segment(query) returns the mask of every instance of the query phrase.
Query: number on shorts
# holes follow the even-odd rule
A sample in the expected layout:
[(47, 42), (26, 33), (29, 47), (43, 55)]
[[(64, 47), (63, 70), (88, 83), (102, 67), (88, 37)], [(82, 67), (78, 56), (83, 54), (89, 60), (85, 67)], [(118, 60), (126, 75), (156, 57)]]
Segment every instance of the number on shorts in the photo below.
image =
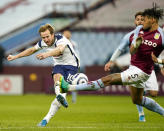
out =
[(134, 78), (133, 79), (138, 77), (138, 74), (134, 74), (130, 76), (132, 77), (130, 78)]

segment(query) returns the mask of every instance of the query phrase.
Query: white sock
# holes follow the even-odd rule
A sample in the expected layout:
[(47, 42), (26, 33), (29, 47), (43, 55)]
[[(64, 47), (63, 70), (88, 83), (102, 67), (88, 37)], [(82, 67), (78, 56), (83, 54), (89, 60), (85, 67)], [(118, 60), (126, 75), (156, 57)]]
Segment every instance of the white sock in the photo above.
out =
[(162, 107), (152, 99), (147, 97), (145, 97), (143, 96), (142, 102), (142, 106), (143, 106), (149, 110), (150, 110), (164, 116), (164, 108)]
[(61, 106), (61, 104), (57, 101), (56, 97), (51, 104), (49, 111), (45, 117), (44, 118), (47, 122), (48, 124), (49, 121), (55, 114), (59, 109)]
[(56, 95), (60, 94), (60, 88), (59, 81), (57, 81), (54, 86), (55, 91)]
[(72, 91), (87, 90), (97, 90), (101, 88), (104, 88), (104, 85), (101, 79), (97, 79), (99, 80), (89, 82), (87, 83), (75, 85), (69, 85), (68, 91)]

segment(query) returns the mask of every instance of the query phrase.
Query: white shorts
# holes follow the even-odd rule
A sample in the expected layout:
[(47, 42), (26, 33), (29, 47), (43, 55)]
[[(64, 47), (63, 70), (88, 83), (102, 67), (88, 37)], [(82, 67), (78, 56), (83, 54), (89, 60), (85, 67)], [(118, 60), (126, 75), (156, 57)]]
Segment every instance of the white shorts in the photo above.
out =
[(158, 90), (158, 86), (157, 81), (154, 70), (151, 75), (149, 75), (142, 71), (142, 70), (135, 66), (130, 65), (129, 68), (121, 73), (121, 78), (124, 85), (129, 85), (139, 88), (144, 88), (146, 90)]
[(159, 88), (156, 76), (155, 71), (153, 70), (149, 78), (145, 83), (145, 87), (144, 90), (149, 90), (158, 91), (159, 89)]

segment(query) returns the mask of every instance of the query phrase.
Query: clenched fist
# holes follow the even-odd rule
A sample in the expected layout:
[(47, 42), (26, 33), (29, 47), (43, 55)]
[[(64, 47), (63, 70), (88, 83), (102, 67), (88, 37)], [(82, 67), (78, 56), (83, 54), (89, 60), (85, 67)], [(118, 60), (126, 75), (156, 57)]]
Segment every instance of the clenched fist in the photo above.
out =
[(17, 59), (16, 58), (16, 57), (12, 55), (8, 55), (7, 60), (10, 61)]

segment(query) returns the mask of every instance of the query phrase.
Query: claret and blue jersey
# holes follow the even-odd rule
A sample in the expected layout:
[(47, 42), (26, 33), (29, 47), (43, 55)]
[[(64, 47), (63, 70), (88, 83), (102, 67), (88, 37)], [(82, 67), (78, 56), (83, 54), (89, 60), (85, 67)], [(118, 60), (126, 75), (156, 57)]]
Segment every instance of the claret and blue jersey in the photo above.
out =
[(123, 51), (128, 45), (130, 48), (131, 43), (134, 43), (135, 39), (140, 35), (142, 35), (143, 39), (143, 41), (138, 50), (135, 54), (131, 56), (131, 65), (133, 65), (139, 68), (143, 71), (148, 74), (152, 74), (151, 73), (154, 67), (154, 62), (152, 60), (151, 56), (151, 52), (153, 52), (157, 57), (161, 53), (164, 48), (164, 34), (162, 30), (162, 28), (158, 27), (158, 29), (154, 31), (150, 32), (148, 31), (144, 31), (142, 28), (142, 26), (138, 26), (136, 29), (125, 35), (121, 42), (119, 47), (117, 48), (121, 51)]
[(136, 31), (134, 35), (138, 36), (141, 35), (142, 35), (143, 39), (142, 43), (139, 47), (137, 51), (134, 55), (131, 56), (131, 64), (139, 68), (143, 71), (148, 74), (152, 74), (151, 73), (154, 68), (154, 63), (152, 59), (151, 54), (152, 52), (158, 57), (160, 53), (161, 53), (164, 48), (164, 34), (162, 30), (162, 28), (158, 27), (158, 29), (154, 31), (150, 32), (148, 31), (144, 31), (142, 27), (143, 26), (140, 26), (136, 28)]

